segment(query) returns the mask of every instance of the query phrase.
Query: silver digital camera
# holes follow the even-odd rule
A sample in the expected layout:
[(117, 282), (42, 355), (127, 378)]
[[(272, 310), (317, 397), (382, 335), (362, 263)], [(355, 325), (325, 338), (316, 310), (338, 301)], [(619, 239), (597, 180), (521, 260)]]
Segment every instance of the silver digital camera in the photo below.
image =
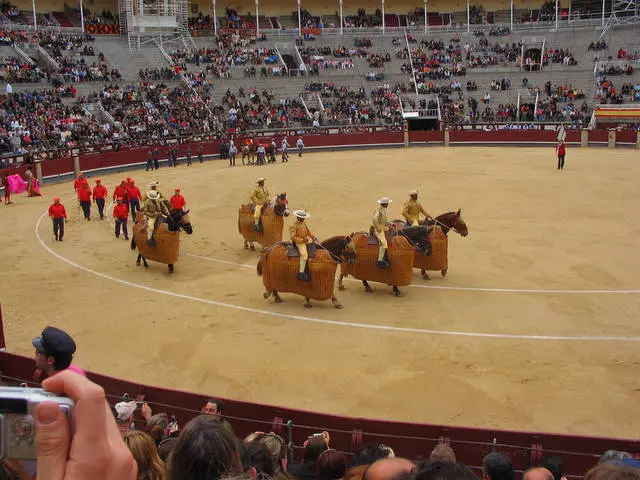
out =
[(38, 404), (44, 402), (52, 402), (57, 404), (65, 414), (69, 423), (71, 436), (74, 430), (73, 417), (73, 411), (75, 403), (72, 399), (36, 388), (8, 387), (0, 387), (0, 459), (6, 458), (20, 460), (27, 460), (36, 459), (35, 428), (35, 409)]

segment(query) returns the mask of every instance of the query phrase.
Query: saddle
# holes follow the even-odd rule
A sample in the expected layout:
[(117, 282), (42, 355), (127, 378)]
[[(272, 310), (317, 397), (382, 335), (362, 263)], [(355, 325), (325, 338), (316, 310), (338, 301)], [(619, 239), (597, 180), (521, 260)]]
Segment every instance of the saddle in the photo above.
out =
[[(378, 245), (379, 243), (378, 239), (375, 235), (371, 235), (367, 234), (367, 245)], [(392, 240), (393, 235), (391, 231), (386, 231), (385, 234), (387, 241), (388, 244), (390, 244)]]
[[(290, 258), (296, 258), (300, 256), (299, 251), (295, 243), (291, 242), (292, 243), (287, 243), (287, 256)], [(307, 250), (309, 259), (316, 257), (317, 245), (318, 244), (312, 243), (307, 245)]]

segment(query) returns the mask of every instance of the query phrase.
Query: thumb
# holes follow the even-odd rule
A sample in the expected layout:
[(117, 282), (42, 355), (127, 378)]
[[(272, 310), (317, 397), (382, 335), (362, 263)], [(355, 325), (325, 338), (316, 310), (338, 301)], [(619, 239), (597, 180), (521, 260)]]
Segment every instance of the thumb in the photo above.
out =
[(66, 417), (56, 403), (45, 402), (38, 405), (35, 410), (36, 428), (37, 474), (37, 480), (62, 480), (65, 474), (70, 442), (69, 426)]

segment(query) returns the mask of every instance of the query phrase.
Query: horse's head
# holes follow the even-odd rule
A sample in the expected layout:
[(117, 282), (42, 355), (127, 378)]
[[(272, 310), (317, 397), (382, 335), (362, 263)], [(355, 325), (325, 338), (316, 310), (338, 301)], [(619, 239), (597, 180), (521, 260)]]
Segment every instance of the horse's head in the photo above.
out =
[(169, 231), (179, 231), (180, 229), (184, 230), (187, 234), (191, 235), (193, 232), (193, 230), (188, 213), (190, 211), (174, 210), (170, 213), (167, 224)]
[(441, 215), (435, 218), (435, 223), (440, 226), (445, 236), (451, 229), (465, 238), (468, 234), (468, 230), (467, 226), (462, 217), (461, 208), (457, 212), (448, 212)]
[(346, 260), (348, 264), (356, 264), (356, 248), (353, 238), (354, 240), (355, 233), (351, 233), (351, 234), (344, 237), (345, 244), (343, 250), (342, 255)]
[(286, 192), (283, 192), (275, 197), (273, 208), (274, 208), (274, 213), (279, 216), (285, 216), (285, 217), (289, 216), (288, 200), (287, 199)]

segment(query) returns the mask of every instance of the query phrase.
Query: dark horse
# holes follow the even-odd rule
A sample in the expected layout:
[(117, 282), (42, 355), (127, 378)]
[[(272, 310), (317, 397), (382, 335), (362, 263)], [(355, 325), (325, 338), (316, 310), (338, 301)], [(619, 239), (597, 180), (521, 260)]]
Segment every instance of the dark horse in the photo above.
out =
[[(425, 226), (413, 226), (402, 228), (394, 224), (392, 227), (392, 232), (403, 237), (419, 252), (425, 255), (429, 254), (431, 249), (431, 245), (428, 240), (429, 227)], [(365, 291), (369, 293), (374, 292), (367, 280), (361, 280), (365, 288)], [(345, 275), (341, 274), (338, 282), (339, 290), (346, 290), (342, 282)], [(393, 285), (393, 291), (396, 296), (401, 296), (402, 294), (397, 285)]]
[[(174, 273), (174, 262), (177, 260), (179, 251), (179, 237), (172, 235), (169, 246), (163, 242), (158, 242), (156, 247), (149, 247), (146, 241), (142, 241), (136, 246), (135, 236), (142, 234), (146, 240), (146, 233), (140, 229), (140, 220), (144, 223), (143, 215), (139, 213), (139, 220), (134, 227), (131, 243), (131, 249), (134, 250), (137, 246), (139, 253), (136, 261), (136, 265), (140, 265), (141, 259), (145, 268), (149, 267), (143, 252), (151, 259), (168, 264), (169, 273)], [(154, 233), (154, 237), (162, 235), (161, 226), (166, 223), (168, 232), (179, 232), (182, 228), (188, 235), (192, 234), (193, 229), (189, 219), (188, 213), (181, 210), (172, 210), (168, 216), (162, 216), (158, 221)]]
[[(246, 211), (240, 214), (239, 223), (239, 230), (244, 239), (244, 248), (247, 249), (255, 250), (254, 241), (257, 241), (264, 246), (269, 246), (277, 242), (282, 240), (282, 232), (284, 225), (283, 217), (289, 216), (288, 201), (286, 191), (272, 197), (267, 207), (263, 208), (260, 221), (261, 231), (257, 232), (254, 227), (253, 213)], [(244, 208), (251, 208), (243, 206), (240, 211)], [(273, 215), (270, 213), (272, 208)]]

